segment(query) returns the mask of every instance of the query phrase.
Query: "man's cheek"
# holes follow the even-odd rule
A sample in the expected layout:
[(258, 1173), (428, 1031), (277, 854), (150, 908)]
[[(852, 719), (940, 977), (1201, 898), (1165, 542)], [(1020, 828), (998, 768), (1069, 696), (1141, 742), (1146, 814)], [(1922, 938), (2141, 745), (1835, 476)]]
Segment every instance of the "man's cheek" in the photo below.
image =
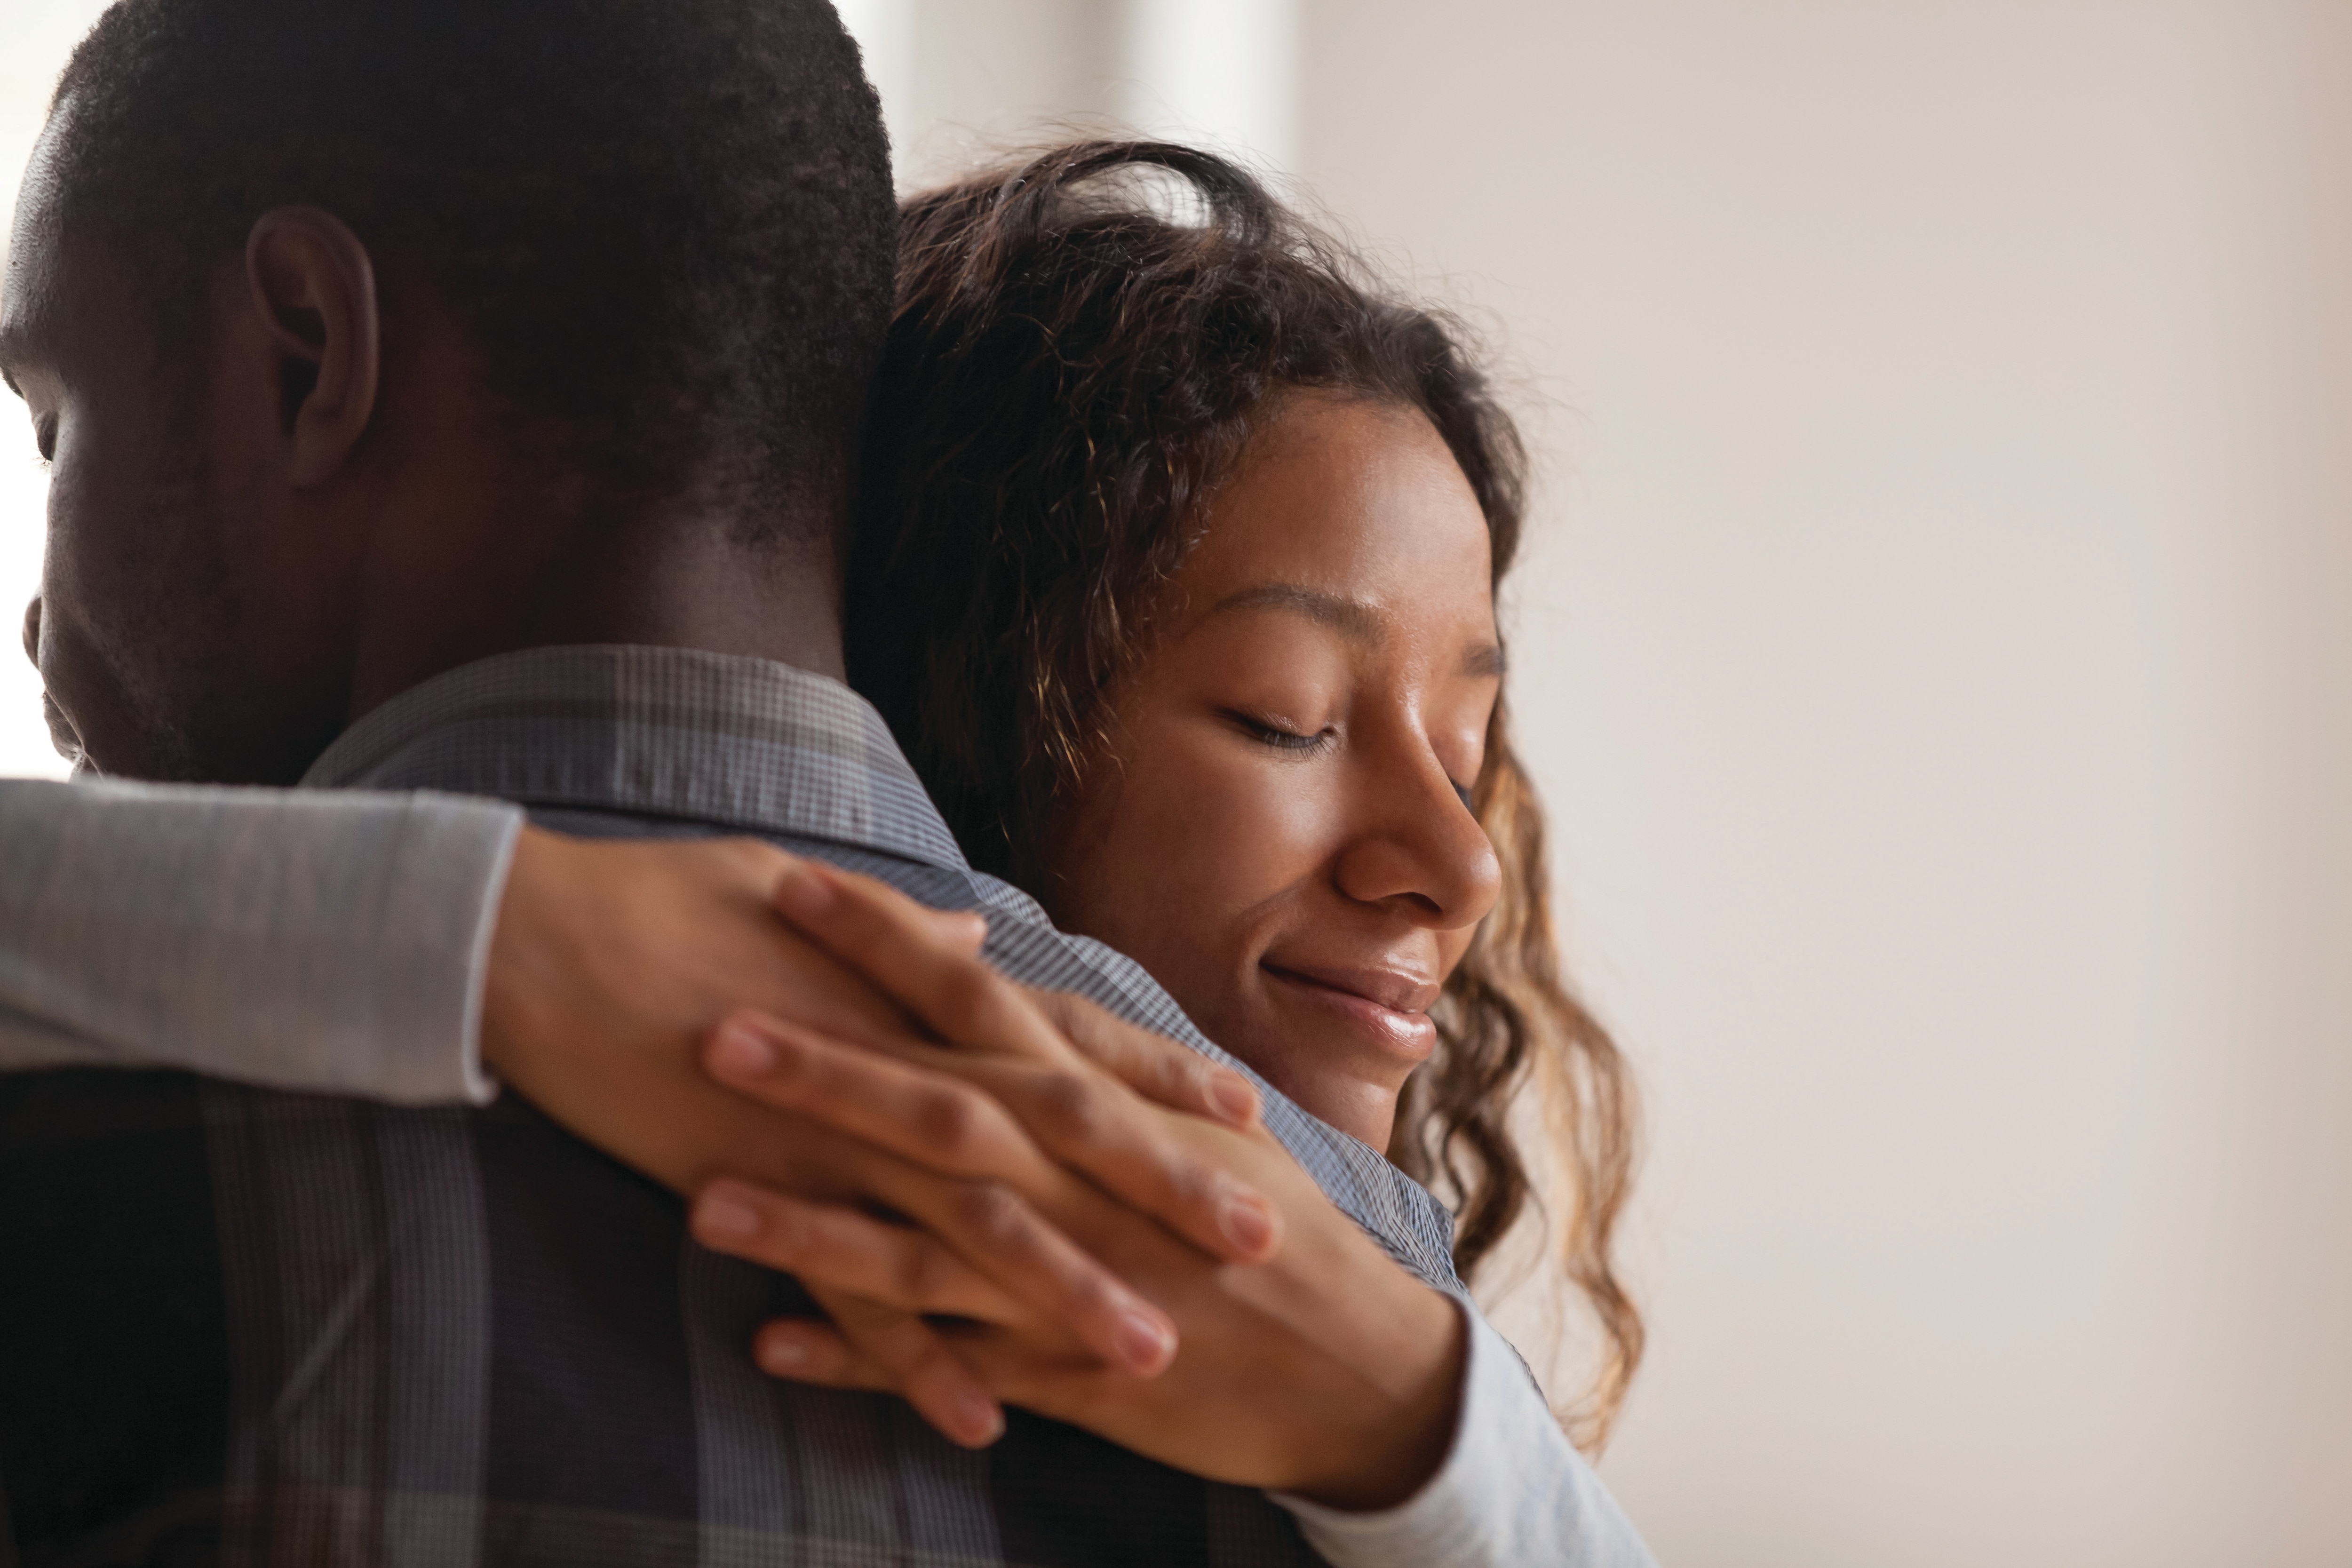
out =
[(37, 664), (43, 682), (44, 710), (54, 746), (63, 754), (106, 773), (135, 772), (138, 758), (144, 753), (138, 739), (135, 708), (97, 647), (71, 612), (71, 601), (46, 589)]
[(44, 715), (54, 748), (59, 756), (78, 766), (83, 763), (86, 754), (78, 733), (61, 708), (45, 688), (42, 696)]
[(136, 497), (121, 483), (84, 463), (58, 463), (52, 474), (40, 594), (37, 663), (47, 675), (58, 658), (80, 661), (76, 649), (109, 648), (120, 641), (127, 626), (152, 608), (153, 596), (169, 587), (152, 579), (157, 564), (152, 552), (134, 547)]

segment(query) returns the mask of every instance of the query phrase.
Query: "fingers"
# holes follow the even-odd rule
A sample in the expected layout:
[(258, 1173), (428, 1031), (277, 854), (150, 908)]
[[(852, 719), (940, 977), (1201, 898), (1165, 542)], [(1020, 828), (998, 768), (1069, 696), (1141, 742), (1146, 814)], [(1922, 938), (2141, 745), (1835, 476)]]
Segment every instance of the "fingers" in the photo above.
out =
[(1139, 1377), (1154, 1377), (1172, 1361), (1178, 1342), (1174, 1324), (1165, 1312), (1138, 1294), (1040, 1215), (1020, 1194), (997, 1182), (927, 1179), (903, 1184), (894, 1202), (1020, 1302), (1051, 1323), (1064, 1325), (1082, 1343), (1106, 1361)]
[(1179, 1042), (1118, 1018), (1081, 996), (1032, 988), (1027, 994), (1033, 1005), (1081, 1052), (1150, 1100), (1178, 1110), (1205, 1116), (1243, 1130), (1256, 1123), (1260, 1100), (1255, 1087), (1240, 1073), (1214, 1062)]
[[(894, 923), (900, 921), (929, 927), (934, 937), (950, 952), (966, 956), (976, 955), (986, 941), (990, 930), (986, 915), (977, 909), (953, 910), (926, 906), (873, 879), (774, 851), (779, 859), (774, 876), (779, 889), (775, 900), (781, 911), (795, 899), (805, 908), (810, 899), (823, 900), (830, 883), (847, 882), (861, 888), (873, 905)], [(803, 869), (820, 874), (786, 892), (781, 882)]]
[(730, 1016), (709, 1042), (705, 1060), (714, 1078), (771, 1105), (808, 1115), (928, 1168), (954, 1175), (1005, 1181), (1034, 1193), (1052, 1176), (1039, 1149), (1215, 1257), (1236, 1262), (1263, 1262), (1280, 1247), (1279, 1215), (1261, 1194), (1178, 1139), (1171, 1123), (1105, 1075), (1083, 1069), (932, 1052), (922, 1058), (938, 1070), (840, 1044), (808, 1029), (744, 1010)]
[(975, 951), (942, 930), (931, 910), (875, 880), (803, 860), (786, 867), (775, 884), (774, 901), (779, 911), (799, 930), (857, 970), (952, 1046), (1046, 1061), (1070, 1061), (1076, 1054), (1015, 985), (976, 959)]
[[(833, 1328), (809, 1323), (823, 1337), (805, 1346), (788, 1332), (762, 1331), (754, 1342), (754, 1356), (771, 1374), (896, 1392), (949, 1440), (968, 1447), (985, 1447), (1003, 1433), (1004, 1418), (1001, 1405), (921, 1318), (852, 1296), (813, 1289), (812, 1294), (833, 1320)], [(803, 1371), (820, 1352), (841, 1375), (856, 1371), (860, 1383), (807, 1377)]]
[[(1116, 1376), (1090, 1357), (1062, 1354), (1024, 1341), (1009, 1330), (967, 1328), (950, 1333), (932, 1331), (932, 1339), (994, 1406), (1015, 1404), (1083, 1425), (1083, 1396)], [(753, 1352), (756, 1363), (772, 1376), (818, 1386), (904, 1394), (906, 1384), (901, 1375), (873, 1354), (868, 1335), (845, 1331), (835, 1325), (857, 1311), (859, 1303), (820, 1299), (835, 1322), (797, 1318), (770, 1320), (755, 1334)], [(950, 1439), (962, 1440), (943, 1426)]]
[(832, 1308), (854, 1297), (865, 1304), (835, 1319), (856, 1348), (951, 1438), (984, 1443), (970, 1396), (982, 1391), (917, 1315), (945, 1315), (1000, 1325), (1025, 1324), (1037, 1312), (1066, 1326), (1097, 1356), (1138, 1377), (1156, 1376), (1173, 1357), (1177, 1342), (1172, 1324), (1040, 1219), (1007, 1190), (986, 1184), (941, 1184), (937, 1201), (921, 1205), (929, 1221), (981, 1238), (1034, 1311), (929, 1236), (835, 1205), (812, 1204), (723, 1178), (708, 1184), (689, 1217), (695, 1237), (709, 1248), (794, 1275)]
[[(896, 1165), (877, 1175), (875, 1194), (929, 1233), (928, 1238), (837, 1205), (814, 1205), (732, 1181), (710, 1184), (694, 1215), (695, 1235), (707, 1247), (776, 1268), (882, 1298), (888, 1306), (1000, 1321), (1019, 1314), (1012, 1303), (1062, 1327), (1103, 1359), (1141, 1378), (1156, 1375), (1172, 1360), (1178, 1341), (1172, 1321), (1042, 1216), (1017, 1191), (997, 1181), (940, 1177), (909, 1165)], [(951, 1269), (942, 1258), (947, 1252), (964, 1267)], [(994, 1288), (983, 1294), (973, 1278)]]
[(976, 957), (987, 940), (989, 928), (986, 917), (978, 910), (929, 910), (929, 916), (944, 942), (966, 956)]
[(1049, 1154), (1169, 1226), (1212, 1256), (1237, 1262), (1263, 1262), (1278, 1249), (1281, 1236), (1277, 1212), (1254, 1187), (1188, 1148), (1114, 1081), (1097, 1075), (1000, 1061), (974, 1068), (975, 1074)]
[(731, 1179), (710, 1182), (698, 1197), (690, 1216), (694, 1236), (706, 1246), (799, 1277), (811, 1287), (855, 1294), (901, 1312), (947, 1314), (996, 1322), (1016, 1321), (1026, 1315), (1012, 1298), (933, 1237), (905, 1226), (887, 1224), (845, 1206), (807, 1202)]
[(1258, 1115), (1258, 1095), (1247, 1079), (1166, 1037), (1119, 1020), (1079, 997), (1017, 987), (976, 960), (987, 926), (977, 911), (935, 911), (873, 880), (808, 861), (793, 859), (784, 866), (775, 886), (777, 908), (806, 934), (865, 973), (953, 1045), (1001, 1049), (1060, 1061), (1069, 1043), (1151, 1100), (1246, 1129)]
[(994, 1097), (962, 1079), (843, 1043), (800, 1025), (740, 1008), (721, 1022), (705, 1047), (704, 1066), (719, 1082), (773, 1107), (818, 1117), (835, 1128), (943, 1174), (1010, 1180), (1033, 1184), (1050, 1179), (1050, 1170), (1033, 1141)]
[(831, 1323), (806, 1319), (773, 1319), (758, 1330), (753, 1345), (754, 1361), (772, 1376), (825, 1386), (896, 1393), (898, 1385), (874, 1360), (852, 1349), (845, 1336)]

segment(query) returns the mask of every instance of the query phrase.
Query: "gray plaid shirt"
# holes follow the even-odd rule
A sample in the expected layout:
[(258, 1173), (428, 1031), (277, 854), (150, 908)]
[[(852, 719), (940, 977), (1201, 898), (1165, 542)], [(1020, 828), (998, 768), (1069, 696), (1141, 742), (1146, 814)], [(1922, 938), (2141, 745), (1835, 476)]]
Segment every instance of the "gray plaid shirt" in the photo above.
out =
[[(61, 1071), (22, 1074), (0, 1086), (0, 1471), (24, 1561), (641, 1564), (1289, 1563), (1314, 1560), (1290, 1515), (1254, 1491), (1205, 1483), (1057, 1424), (1016, 1413), (1005, 1439), (980, 1455), (946, 1445), (895, 1400), (772, 1383), (745, 1354), (759, 1320), (809, 1305), (793, 1282), (697, 1247), (672, 1196), (572, 1139), (513, 1096), (485, 1109), (413, 1109), (247, 1088), (166, 1072)], [(840, 685), (770, 663), (676, 650), (590, 647), (520, 652), (442, 675), (368, 715), (318, 762), (317, 786), (447, 790), (520, 801), (546, 826), (607, 837), (744, 832), (880, 877), (930, 904), (990, 911), (989, 957), (1021, 981), (1075, 991), (1224, 1060), (1140, 969), (1096, 943), (1055, 933), (1029, 899), (970, 869), (876, 714)], [(1421, 1277), (1454, 1292), (1444, 1211), (1378, 1154), (1268, 1092), (1267, 1123), (1339, 1205)]]

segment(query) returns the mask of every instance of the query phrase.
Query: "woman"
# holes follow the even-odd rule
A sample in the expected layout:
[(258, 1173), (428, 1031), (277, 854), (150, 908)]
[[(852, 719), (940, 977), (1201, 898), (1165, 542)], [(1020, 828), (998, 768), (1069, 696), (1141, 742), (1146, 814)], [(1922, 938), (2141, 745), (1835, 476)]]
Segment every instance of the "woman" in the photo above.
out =
[[(1368, 289), (1349, 262), (1229, 162), (1165, 143), (1079, 143), (916, 197), (907, 205), (898, 300), (848, 582), (849, 678), (882, 711), (974, 864), (1029, 890), (1062, 926), (1139, 959), (1204, 1030), (1300, 1103), (1454, 1199), (1457, 1266), (1468, 1279), (1525, 1210), (1536, 1176), (1509, 1121), (1513, 1092), (1534, 1074), (1550, 1093), (1556, 1158), (1570, 1190), (1561, 1255), (1604, 1332), (1603, 1363), (1573, 1422), (1586, 1447), (1603, 1441), (1641, 1352), (1642, 1323), (1611, 1268), (1611, 1236), (1631, 1177), (1632, 1089), (1613, 1044), (1559, 982), (1547, 897), (1540, 806), (1509, 745), (1493, 603), (1520, 539), (1524, 458), (1511, 426), (1445, 321)], [(1139, 181), (1173, 175), (1204, 211), (1196, 225), (1159, 216)]]

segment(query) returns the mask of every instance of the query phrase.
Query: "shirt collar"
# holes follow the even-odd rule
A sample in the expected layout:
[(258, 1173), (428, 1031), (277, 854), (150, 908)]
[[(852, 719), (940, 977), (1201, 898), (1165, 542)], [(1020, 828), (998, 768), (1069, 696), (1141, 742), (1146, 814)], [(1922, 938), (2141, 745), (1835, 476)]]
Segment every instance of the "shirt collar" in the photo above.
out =
[(839, 681), (772, 661), (679, 648), (600, 645), (533, 648), (493, 657), (438, 675), (370, 711), (336, 740), (304, 775), (305, 786), (440, 790), (499, 797), (529, 805), (611, 809), (731, 827), (752, 833), (833, 840), (962, 870), (965, 858), (877, 710)]

